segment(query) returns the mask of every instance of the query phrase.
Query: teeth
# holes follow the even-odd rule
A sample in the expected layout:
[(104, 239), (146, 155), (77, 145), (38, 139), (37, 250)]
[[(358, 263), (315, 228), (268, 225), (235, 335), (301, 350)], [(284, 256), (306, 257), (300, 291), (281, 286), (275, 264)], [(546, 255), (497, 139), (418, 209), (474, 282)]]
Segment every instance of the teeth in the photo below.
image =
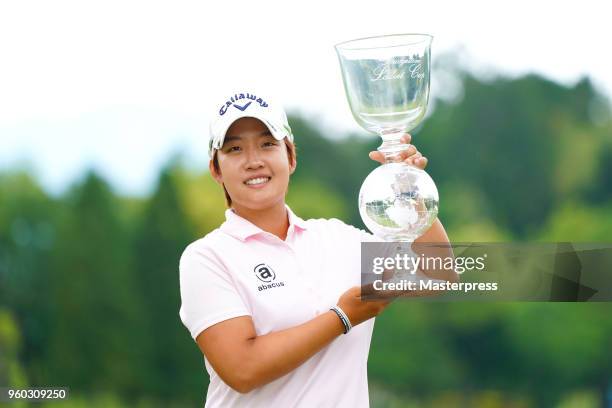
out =
[(269, 181), (270, 178), (268, 177), (261, 177), (263, 178), (259, 178), (251, 179), (246, 181), (245, 184), (249, 185), (253, 185), (265, 183), (265, 182)]

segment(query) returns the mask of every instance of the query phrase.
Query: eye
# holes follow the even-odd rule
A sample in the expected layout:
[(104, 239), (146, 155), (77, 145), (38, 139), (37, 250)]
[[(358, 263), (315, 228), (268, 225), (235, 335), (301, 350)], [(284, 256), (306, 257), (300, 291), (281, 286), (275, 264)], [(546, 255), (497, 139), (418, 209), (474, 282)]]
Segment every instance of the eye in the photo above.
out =
[(275, 142), (267, 141), (269, 142), (264, 142), (263, 145), (265, 147), (275, 146), (278, 144)]
[(233, 152), (240, 151), (240, 147), (238, 146), (231, 146), (226, 150), (229, 154), (229, 152)]

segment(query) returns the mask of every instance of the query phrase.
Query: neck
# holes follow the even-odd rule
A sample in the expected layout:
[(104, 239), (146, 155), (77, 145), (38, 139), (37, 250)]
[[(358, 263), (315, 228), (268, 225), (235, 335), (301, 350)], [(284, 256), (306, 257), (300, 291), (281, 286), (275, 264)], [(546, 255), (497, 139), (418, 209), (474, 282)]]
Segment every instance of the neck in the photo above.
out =
[(277, 236), (282, 240), (286, 239), (288, 229), (289, 225), (288, 214), (284, 201), (282, 201), (272, 207), (261, 210), (254, 210), (234, 205), (232, 208), (236, 214), (247, 220), (264, 231), (271, 233)]

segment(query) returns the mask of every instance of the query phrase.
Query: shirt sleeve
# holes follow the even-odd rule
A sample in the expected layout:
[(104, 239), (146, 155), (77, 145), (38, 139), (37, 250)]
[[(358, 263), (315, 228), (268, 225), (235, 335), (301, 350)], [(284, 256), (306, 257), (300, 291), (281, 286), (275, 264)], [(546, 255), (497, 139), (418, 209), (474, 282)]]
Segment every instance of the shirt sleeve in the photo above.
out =
[(191, 245), (186, 248), (181, 257), (179, 266), (180, 274), (180, 285), (181, 305), (179, 313), (182, 322), (189, 331), (194, 341), (202, 331), (215, 324), (228, 319), (240, 316), (251, 315), (238, 292), (232, 279), (225, 267), (218, 261), (212, 253), (195, 249)]

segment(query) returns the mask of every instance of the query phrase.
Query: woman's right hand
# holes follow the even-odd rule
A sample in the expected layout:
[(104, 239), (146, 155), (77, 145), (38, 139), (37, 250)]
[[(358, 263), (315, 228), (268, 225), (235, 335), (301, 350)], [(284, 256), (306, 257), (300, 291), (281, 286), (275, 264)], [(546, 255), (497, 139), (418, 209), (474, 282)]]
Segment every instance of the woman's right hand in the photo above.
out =
[(350, 320), (352, 326), (355, 326), (371, 318), (379, 315), (391, 301), (383, 300), (375, 300), (361, 301), (361, 286), (355, 286), (346, 291), (339, 299), (337, 305), (343, 310)]

